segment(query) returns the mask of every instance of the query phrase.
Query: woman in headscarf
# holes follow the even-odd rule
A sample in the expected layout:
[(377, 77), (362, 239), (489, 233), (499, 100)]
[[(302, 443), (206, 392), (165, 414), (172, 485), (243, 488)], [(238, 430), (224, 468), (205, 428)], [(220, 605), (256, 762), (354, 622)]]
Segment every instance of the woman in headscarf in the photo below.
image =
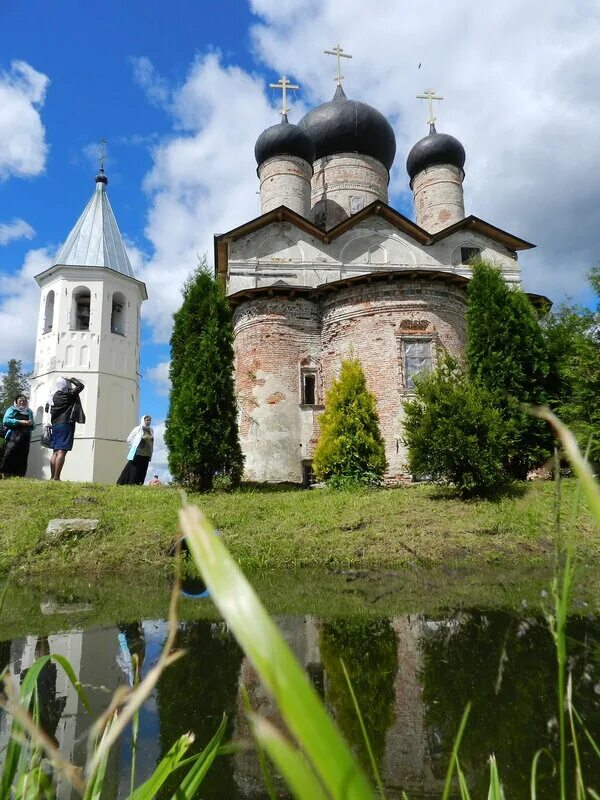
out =
[(145, 480), (153, 449), (154, 436), (151, 426), (151, 418), (148, 414), (141, 418), (140, 424), (132, 430), (127, 438), (130, 448), (127, 462), (117, 481), (117, 485), (143, 485)]
[(76, 423), (85, 423), (85, 415), (82, 408), (79, 395), (85, 387), (79, 379), (62, 377), (57, 380), (56, 390), (49, 399), (45, 408), (46, 412), (50, 412), (52, 428), (52, 434), (51, 479), (59, 481), (67, 452), (72, 450)]
[(7, 409), (3, 418), (3, 423), (8, 430), (5, 439), (5, 446), (0, 468), (0, 473), (9, 476), (25, 477), (32, 431), (35, 427), (32, 410), (28, 407), (28, 398), (23, 394), (18, 394), (14, 399), (14, 404)]

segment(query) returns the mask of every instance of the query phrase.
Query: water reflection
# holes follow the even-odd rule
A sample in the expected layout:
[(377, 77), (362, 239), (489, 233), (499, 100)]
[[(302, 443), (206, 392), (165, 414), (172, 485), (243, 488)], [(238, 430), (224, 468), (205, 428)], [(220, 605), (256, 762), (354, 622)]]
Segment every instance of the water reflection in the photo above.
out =
[[(370, 735), (371, 744), (390, 798), (400, 797), (404, 789), (411, 799), (440, 797), (450, 750), (465, 706), (471, 700), (473, 708), (461, 750), (461, 761), (474, 796), (485, 796), (488, 755), (495, 752), (508, 797), (527, 798), (531, 759), (540, 746), (556, 753), (556, 672), (552, 639), (542, 618), (517, 616), (508, 612), (476, 610), (432, 618), (420, 615), (381, 619), (327, 620), (298, 616), (278, 618), (278, 625), (359, 759), (369, 769), (361, 734), (339, 661), (346, 665)], [(228, 737), (238, 742), (251, 742), (242, 699), (246, 690), (253, 708), (279, 724), (277, 711), (224, 623), (203, 621), (181, 623), (175, 644), (188, 652), (162, 676), (155, 694), (141, 711), (137, 782), (146, 778), (177, 737), (190, 730), (196, 734), (195, 749), (200, 751), (214, 734), (224, 711), (229, 716)], [(46, 636), (30, 636), (0, 644), (0, 655), (18, 684), (37, 657), (49, 652), (65, 654), (88, 691), (96, 714), (105, 708), (116, 685), (133, 681), (133, 655), (137, 656), (142, 675), (155, 663), (167, 633), (163, 621), (139, 621)], [(84, 763), (87, 731), (91, 722), (61, 670), (50, 663), (41, 673), (39, 688), (44, 729), (58, 742), (64, 754), (79, 765)], [(600, 628), (594, 618), (571, 617), (568, 630), (575, 704), (593, 734), (600, 731)], [(246, 746), (232, 756), (217, 758), (202, 787), (202, 798), (253, 799), (266, 797), (256, 755)], [(127, 796), (132, 747), (126, 737), (110, 758), (106, 798)], [(580, 743), (587, 784), (599, 787), (600, 769), (582, 735)], [(550, 760), (542, 763), (539, 796), (554, 795)], [(6, 744), (10, 720), (0, 715), (0, 749)], [(59, 784), (58, 800), (72, 800), (69, 786)], [(172, 797), (176, 785), (171, 782), (158, 797)]]

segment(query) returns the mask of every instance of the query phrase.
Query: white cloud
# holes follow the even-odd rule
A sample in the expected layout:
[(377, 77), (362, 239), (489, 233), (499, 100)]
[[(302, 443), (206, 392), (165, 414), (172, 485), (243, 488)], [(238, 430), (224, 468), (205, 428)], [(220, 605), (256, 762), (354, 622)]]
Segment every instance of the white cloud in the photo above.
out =
[(53, 254), (46, 248), (28, 250), (21, 268), (17, 272), (10, 275), (0, 275), (2, 289), (0, 293), (0, 329), (3, 333), (0, 337), (0, 364), (6, 363), (10, 358), (22, 359), (26, 364), (32, 363), (34, 358), (40, 295), (40, 290), (33, 277), (49, 267)]
[(155, 384), (157, 394), (161, 396), (168, 396), (170, 389), (170, 382), (169, 375), (170, 361), (164, 361), (158, 363), (156, 366), (148, 368), (146, 374), (150, 381)]
[(157, 105), (163, 106), (168, 102), (170, 95), (170, 91), (166, 80), (158, 74), (149, 58), (145, 57), (132, 57), (131, 61), (133, 69), (134, 80), (143, 88), (149, 100)]
[(154, 149), (154, 165), (144, 184), (150, 196), (150, 208), (145, 232), (153, 247), (153, 255), (137, 276), (147, 283), (150, 297), (143, 307), (145, 319), (152, 327), (156, 341), (167, 341), (170, 335), (173, 312), (181, 305), (181, 289), (185, 280), (205, 254), (210, 267), (213, 262), (213, 236), (259, 214), (258, 185), (253, 149), (258, 134), (268, 125), (277, 122), (277, 113), (269, 104), (263, 91), (264, 82), (238, 68), (222, 66), (219, 55), (213, 53), (197, 60), (192, 66), (184, 84), (172, 92), (172, 102), (169, 108), (177, 133)]
[(258, 58), (278, 72), (293, 76), (312, 103), (330, 99), (334, 88), (335, 60), (321, 53), (338, 42), (354, 59), (343, 62), (347, 95), (373, 104), (389, 117), (396, 130), (398, 149), (390, 188), (397, 199), (410, 200), (404, 163), (411, 145), (426, 133), (427, 108), (414, 98), (430, 85), (446, 98), (437, 111), (438, 129), (458, 136), (467, 151), (465, 190), (466, 210), (539, 245), (537, 250), (521, 255), (526, 288), (556, 297), (565, 292), (576, 294), (583, 288), (585, 270), (598, 261), (599, 251), (596, 240), (597, 213), (600, 206), (600, 161), (597, 156), (596, 132), (600, 126), (600, 105), (594, 101), (600, 78), (600, 5), (580, 1), (568, 4), (555, 0), (508, 0), (494, 5), (461, 0), (451, 3), (436, 3), (425, 17), (419, 4), (398, 4), (397, 0), (373, 0), (366, 15), (360, 0), (302, 0), (251, 0), (252, 8), (262, 19), (252, 32)]
[(165, 422), (161, 421), (157, 423), (153, 423), (154, 439), (154, 445), (153, 454), (148, 472), (148, 478), (150, 478), (157, 473), (161, 481), (165, 484), (170, 482), (172, 478), (168, 466), (168, 451), (164, 442), (165, 426)]
[(23, 61), (13, 61), (9, 72), (0, 73), (0, 181), (12, 176), (34, 176), (43, 171), (48, 147), (45, 138), (45, 132), (38, 109), (43, 105), (49, 80), (47, 76), (37, 71)]
[(31, 239), (35, 236), (35, 231), (24, 219), (15, 218), (9, 223), (0, 223), (0, 245), (5, 245), (14, 240), (17, 240), (22, 238)]

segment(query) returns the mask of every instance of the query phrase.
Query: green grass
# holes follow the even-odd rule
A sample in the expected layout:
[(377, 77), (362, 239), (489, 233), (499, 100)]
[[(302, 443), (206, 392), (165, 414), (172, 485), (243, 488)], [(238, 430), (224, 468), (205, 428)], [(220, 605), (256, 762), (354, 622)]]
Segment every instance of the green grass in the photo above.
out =
[[(536, 566), (552, 564), (554, 548), (552, 540), (554, 487), (549, 481), (524, 485), (511, 496), (496, 500), (462, 501), (430, 485), (376, 491), (350, 492), (327, 490), (301, 491), (245, 491), (192, 496), (222, 534), (224, 543), (243, 569), (253, 572), (276, 569), (391, 570), (407, 567)], [(42, 482), (16, 479), (0, 481), (0, 576), (24, 577), (38, 575), (61, 577), (127, 574), (170, 575), (173, 564), (166, 551), (177, 534), (177, 514), (181, 504), (181, 493), (173, 488), (122, 487), (87, 484)], [(586, 506), (581, 505), (574, 537), (575, 557), (591, 564), (600, 557), (600, 534)], [(48, 521), (56, 517), (84, 517), (100, 519), (99, 531), (79, 538), (55, 541), (44, 534)], [(575, 483), (567, 480), (563, 486), (562, 513), (566, 518), (572, 511)]]

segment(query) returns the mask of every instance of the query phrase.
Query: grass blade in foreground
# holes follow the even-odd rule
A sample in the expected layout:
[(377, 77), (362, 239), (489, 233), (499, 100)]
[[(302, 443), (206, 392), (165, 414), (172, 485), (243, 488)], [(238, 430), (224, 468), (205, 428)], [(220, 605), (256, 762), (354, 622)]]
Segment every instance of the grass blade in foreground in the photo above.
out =
[(191, 552), (214, 601), (242, 647), (259, 673), (263, 683), (274, 697), (284, 720), (304, 750), (331, 796), (346, 800), (372, 799), (374, 795), (364, 775), (322, 704), (315, 690), (251, 587), (208, 521), (198, 507), (187, 505), (180, 512), (181, 525)]
[(250, 719), (255, 737), (261, 747), (265, 750), (284, 777), (287, 784), (291, 789), (298, 800), (327, 800), (327, 796), (313, 771), (301, 752), (288, 742), (271, 723), (258, 715), (252, 714)]

